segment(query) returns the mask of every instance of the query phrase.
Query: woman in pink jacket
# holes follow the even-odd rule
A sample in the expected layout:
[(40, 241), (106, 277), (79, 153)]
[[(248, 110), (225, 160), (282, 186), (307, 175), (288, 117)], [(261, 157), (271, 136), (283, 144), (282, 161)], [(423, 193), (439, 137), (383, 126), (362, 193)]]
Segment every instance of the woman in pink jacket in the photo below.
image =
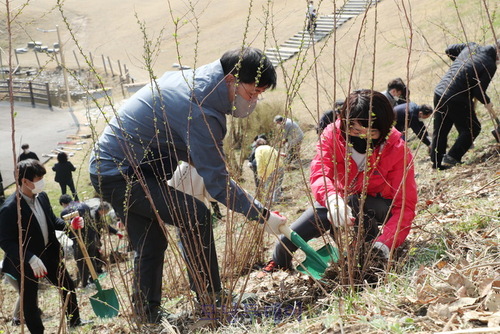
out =
[[(333, 234), (353, 228), (366, 242), (371, 242), (378, 253), (388, 259), (392, 249), (399, 247), (404, 241), (410, 231), (417, 200), (417, 192), (413, 165), (414, 161), (409, 149), (401, 138), (401, 133), (393, 128), (394, 112), (388, 100), (383, 94), (370, 90), (357, 90), (350, 94), (342, 108), (340, 118), (324, 130), (317, 145), (317, 153), (311, 163), (310, 172), (311, 189), (315, 200), (314, 206), (305, 211), (290, 227), (307, 241), (320, 236), (328, 230)], [(298, 248), (282, 235), (281, 241), (276, 244), (272, 260), (263, 268), (263, 272), (271, 272), (277, 269), (291, 269), (292, 253)]]

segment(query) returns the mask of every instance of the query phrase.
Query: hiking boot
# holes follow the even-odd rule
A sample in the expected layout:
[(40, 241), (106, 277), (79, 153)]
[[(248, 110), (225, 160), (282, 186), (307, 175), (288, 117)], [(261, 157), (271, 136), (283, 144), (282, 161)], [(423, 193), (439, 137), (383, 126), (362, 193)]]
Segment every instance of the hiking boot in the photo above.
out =
[(274, 260), (270, 260), (261, 270), (256, 276), (258, 278), (262, 278), (274, 272), (281, 270), (286, 270), (289, 268), (285, 268), (277, 264)]
[(447, 166), (452, 167), (461, 164), (461, 162), (450, 156), (446, 154), (443, 157), (442, 164), (443, 166)]

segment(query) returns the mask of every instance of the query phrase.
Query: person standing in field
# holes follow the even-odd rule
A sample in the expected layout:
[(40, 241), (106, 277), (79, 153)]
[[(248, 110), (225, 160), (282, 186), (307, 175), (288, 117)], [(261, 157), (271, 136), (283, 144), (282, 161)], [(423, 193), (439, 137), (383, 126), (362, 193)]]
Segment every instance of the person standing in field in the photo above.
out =
[(76, 171), (76, 169), (72, 163), (68, 159), (68, 155), (64, 152), (60, 152), (57, 156), (58, 162), (51, 168), (55, 173), (55, 181), (60, 184), (61, 192), (63, 195), (67, 193), (67, 188), (68, 186), (73, 195), (73, 198), (77, 201), (79, 200), (74, 183), (72, 175), (72, 172)]

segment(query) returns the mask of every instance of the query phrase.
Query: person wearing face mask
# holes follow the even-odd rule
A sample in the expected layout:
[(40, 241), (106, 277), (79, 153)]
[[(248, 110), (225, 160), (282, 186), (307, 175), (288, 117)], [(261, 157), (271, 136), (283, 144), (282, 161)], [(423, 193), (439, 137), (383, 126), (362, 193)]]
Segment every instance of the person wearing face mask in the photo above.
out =
[(21, 148), (24, 151), (19, 155), (18, 160), (18, 162), (24, 160), (28, 159), (32, 159), (39, 160), (38, 156), (34, 152), (30, 151), (29, 146), (29, 144), (26, 144), (26, 143), (22, 145)]
[[(70, 327), (75, 327), (87, 323), (80, 319), (79, 311), (75, 289), (72, 279), (65, 267), (61, 257), (63, 253), (60, 243), (56, 237), (55, 230), (67, 230), (65, 221), (55, 216), (47, 194), (43, 192), (45, 169), (38, 160), (28, 159), (18, 162), (17, 167), (17, 174), (18, 191), (12, 194), (0, 209), (0, 246), (5, 253), (3, 264), (3, 272), (7, 274), (21, 285), (21, 280), (24, 279), (24, 287), (20, 295), (23, 300), (24, 321), (31, 333), (44, 333), (44, 328), (38, 306), (38, 279), (45, 276), (50, 283), (59, 288), (62, 293), (62, 301)], [(71, 222), (72, 227), (76, 229), (82, 228), (84, 224), (82, 217), (75, 217)], [(23, 234), (19, 236), (18, 215), (20, 209), (20, 222)], [(22, 246), (22, 252), (20, 252), (19, 240), (25, 240)], [(22, 267), (24, 265), (24, 278), (22, 278)]]
[[(351, 93), (347, 98), (340, 112), (340, 118), (325, 128), (317, 144), (316, 155), (311, 162), (310, 171), (310, 181), (312, 193), (315, 200), (314, 206), (308, 209), (291, 225), (291, 229), (299, 234), (306, 241), (316, 238), (328, 231), (332, 233), (338, 245), (342, 245), (351, 229), (355, 230), (352, 246), (366, 243), (371, 246), (369, 253), (376, 254), (384, 261), (388, 260), (395, 249), (402, 245), (410, 231), (415, 214), (417, 195), (412, 154), (401, 137), (401, 133), (393, 127), (394, 113), (391, 105), (383, 94), (370, 90), (359, 90)], [(257, 277), (263, 277), (267, 274), (280, 269), (291, 269), (293, 253), (298, 248), (283, 235), (275, 247), (273, 257)]]
[(90, 158), (90, 175), (93, 186), (103, 199), (111, 203), (118, 215), (125, 224), (131, 244), (135, 252), (132, 299), (136, 321), (157, 324), (167, 315), (161, 308), (164, 255), (167, 245), (165, 224), (175, 225), (178, 229), (191, 286), (202, 306), (219, 303), (224, 294), (221, 283), (209, 210), (204, 202), (167, 184), (181, 159), (193, 166), (201, 177), (210, 196), (230, 209), (245, 215), (246, 219), (261, 222), (269, 233), (278, 233), (278, 227), (285, 223), (285, 219), (271, 212), (251, 196), (232, 179), (226, 167), (223, 143), (227, 131), (226, 120), (228, 115), (238, 118), (247, 117), (253, 112), (260, 94), (276, 86), (277, 76), (273, 65), (260, 50), (250, 47), (242, 47), (225, 52), (220, 59), (193, 70), (167, 72), (152, 84), (141, 89), (124, 104), (106, 127), (97, 142)]
[[(432, 169), (447, 169), (462, 163), (462, 158), (471, 147), (481, 130), (481, 125), (475, 110), (475, 99), (483, 104), (491, 116), (495, 119), (495, 114), (492, 102), (486, 91), (497, 69), (498, 62), (500, 58), (500, 39), (493, 45), (482, 46), (472, 42), (452, 45), (447, 48), (445, 52), (453, 62), (449, 69), (434, 90), (434, 102), (435, 110), (433, 126), (433, 136), (431, 152)], [(458, 130), (458, 137), (446, 154), (448, 135), (453, 126)]]

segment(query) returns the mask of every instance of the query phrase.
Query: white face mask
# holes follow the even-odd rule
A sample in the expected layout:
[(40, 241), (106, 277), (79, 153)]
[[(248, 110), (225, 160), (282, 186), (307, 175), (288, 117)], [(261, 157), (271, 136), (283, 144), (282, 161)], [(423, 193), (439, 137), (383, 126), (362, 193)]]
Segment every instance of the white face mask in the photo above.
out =
[(232, 111), (232, 115), (237, 118), (243, 118), (248, 117), (255, 109), (257, 102), (256, 98), (249, 101), (245, 100), (244, 98), (237, 94), (236, 93), (233, 104), (234, 106)]
[(34, 186), (34, 188), (30, 190), (33, 194), (37, 194), (43, 191), (44, 189), (45, 184), (43, 179), (40, 180), (36, 182), (33, 182)]

